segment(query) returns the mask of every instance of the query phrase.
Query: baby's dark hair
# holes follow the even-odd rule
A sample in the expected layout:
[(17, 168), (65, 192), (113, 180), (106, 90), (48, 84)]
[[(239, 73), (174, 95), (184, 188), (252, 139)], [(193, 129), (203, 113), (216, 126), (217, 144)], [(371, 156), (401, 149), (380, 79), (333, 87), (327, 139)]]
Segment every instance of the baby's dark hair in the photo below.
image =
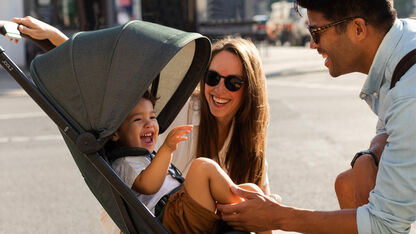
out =
[(142, 94), (142, 98), (143, 98), (150, 101), (154, 107), (155, 105), (155, 104), (158, 98), (153, 96), (147, 89), (143, 95)]

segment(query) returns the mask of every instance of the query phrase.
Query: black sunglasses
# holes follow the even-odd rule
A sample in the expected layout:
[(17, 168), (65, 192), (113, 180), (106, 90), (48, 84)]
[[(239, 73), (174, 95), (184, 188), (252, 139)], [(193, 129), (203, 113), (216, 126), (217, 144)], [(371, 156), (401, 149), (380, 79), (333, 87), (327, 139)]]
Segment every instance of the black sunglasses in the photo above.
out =
[(310, 26), (308, 23), (307, 27), (315, 44), (318, 44), (320, 39), (320, 31), (325, 30), (331, 27), (347, 22), (354, 20), (356, 18), (360, 18), (358, 17), (347, 17), (349, 18), (345, 18), (326, 25), (317, 27), (318, 26)]
[(224, 78), (224, 83), (227, 89), (232, 92), (238, 91), (242, 86), (244, 82), (239, 76), (233, 75), (226, 76), (222, 76), (217, 72), (212, 70), (208, 70), (205, 75), (204, 80), (205, 83), (210, 86), (215, 86), (219, 84), (221, 78)]

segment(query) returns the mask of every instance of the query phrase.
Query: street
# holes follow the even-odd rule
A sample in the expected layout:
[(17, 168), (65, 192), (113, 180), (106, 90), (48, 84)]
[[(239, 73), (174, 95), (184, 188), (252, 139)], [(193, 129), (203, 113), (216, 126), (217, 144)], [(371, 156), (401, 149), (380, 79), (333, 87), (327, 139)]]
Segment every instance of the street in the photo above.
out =
[[(339, 208), (333, 186), (337, 174), (349, 167), (349, 163), (355, 152), (368, 148), (369, 143), (375, 132), (376, 117), (358, 95), (365, 78), (363, 74), (356, 73), (332, 79), (323, 65), (323, 59), (314, 51), (307, 48), (269, 47), (259, 46), (263, 59), (263, 64), (267, 77), (270, 117), (267, 141), (267, 153), (271, 191), (280, 195), (284, 204), (301, 208), (321, 210), (334, 210)], [(0, 215), (0, 233), (101, 233), (98, 217), (100, 206), (87, 187), (56, 127), (28, 96), (18, 88), (14, 81), (2, 70), (0, 76), (0, 162), (2, 168), (0, 175), (0, 198), (1, 202)]]

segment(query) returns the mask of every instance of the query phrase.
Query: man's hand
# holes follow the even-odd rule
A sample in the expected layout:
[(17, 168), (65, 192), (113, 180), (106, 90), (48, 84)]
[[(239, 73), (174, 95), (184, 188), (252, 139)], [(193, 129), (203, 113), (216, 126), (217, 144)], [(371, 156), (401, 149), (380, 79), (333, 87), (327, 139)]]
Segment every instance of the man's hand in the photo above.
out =
[(238, 230), (255, 231), (255, 232), (264, 231), (275, 229), (278, 224), (273, 221), (276, 215), (276, 211), (281, 208), (281, 207), (274, 198), (269, 197), (256, 192), (252, 192), (239, 188), (232, 187), (231, 190), (233, 193), (246, 199), (246, 201), (240, 203), (234, 204), (224, 205), (218, 204), (217, 207), (221, 214), (222, 219), (228, 223), (231, 226)]

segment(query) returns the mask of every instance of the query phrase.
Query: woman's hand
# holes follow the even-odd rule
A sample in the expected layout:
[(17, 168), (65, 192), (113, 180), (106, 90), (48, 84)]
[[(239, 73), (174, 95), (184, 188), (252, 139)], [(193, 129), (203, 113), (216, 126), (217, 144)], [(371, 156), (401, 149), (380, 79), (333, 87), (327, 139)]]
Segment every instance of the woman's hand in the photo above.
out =
[(163, 147), (167, 147), (168, 150), (172, 152), (176, 150), (179, 142), (184, 141), (188, 139), (185, 135), (190, 133), (193, 127), (193, 125), (182, 125), (184, 126), (179, 126), (170, 131), (163, 144), (161, 148)]
[(64, 42), (69, 38), (56, 28), (46, 23), (34, 18), (30, 16), (27, 16), (22, 18), (13, 18), (11, 21), (19, 24), (18, 28), (21, 33), (28, 35), (33, 38), (38, 40), (42, 40), (46, 39), (50, 40), (53, 45), (58, 46)]

